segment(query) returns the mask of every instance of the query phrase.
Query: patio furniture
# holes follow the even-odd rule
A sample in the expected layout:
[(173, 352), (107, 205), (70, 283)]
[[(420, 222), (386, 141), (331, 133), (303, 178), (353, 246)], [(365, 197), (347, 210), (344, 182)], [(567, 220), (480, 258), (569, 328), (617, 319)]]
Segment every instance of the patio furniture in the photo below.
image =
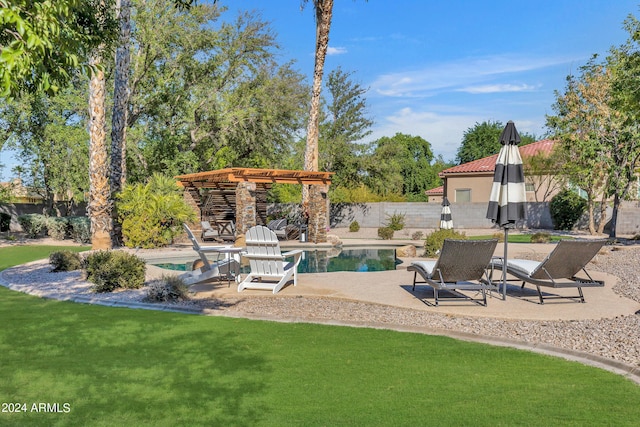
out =
[(217, 220), (216, 223), (218, 228), (218, 232), (222, 240), (227, 241), (235, 241), (236, 235), (236, 231), (235, 222), (232, 220)]
[[(439, 306), (439, 291), (444, 290), (451, 292), (457, 296), (487, 306), (486, 290), (495, 288), (487, 271), (497, 244), (497, 239), (485, 240), (461, 240), (445, 239), (439, 258), (435, 261), (413, 261), (406, 271), (413, 271), (414, 275), (412, 291), (415, 291), (416, 283), (424, 283), (433, 288), (435, 305)], [(482, 300), (474, 299), (459, 292), (457, 290), (473, 290), (482, 292)], [(416, 281), (419, 274), (425, 281)]]
[(217, 241), (221, 240), (217, 227), (215, 228), (211, 225), (209, 221), (201, 221), (201, 229), (202, 227), (201, 240), (204, 241)]
[[(544, 299), (574, 299), (579, 298), (580, 302), (585, 303), (582, 287), (604, 287), (604, 281), (594, 280), (585, 269), (586, 265), (592, 260), (606, 242), (606, 240), (561, 240), (554, 249), (542, 262), (520, 259), (508, 259), (506, 263), (506, 272), (522, 281), (522, 289), (527, 282), (535, 285), (538, 293), (540, 304), (544, 304)], [(568, 296), (554, 295), (544, 297), (540, 287), (561, 288), (574, 288), (578, 289), (578, 295)], [(504, 266), (503, 258), (493, 258), (492, 263), (492, 268), (503, 271)], [(582, 271), (586, 277), (575, 276)]]
[[(232, 279), (238, 280), (240, 268), (239, 259), (242, 248), (234, 247), (230, 245), (210, 246), (201, 246), (190, 229), (186, 224), (182, 224), (185, 230), (192, 243), (194, 251), (197, 252), (204, 266), (192, 271), (184, 273), (180, 277), (184, 281), (186, 285), (191, 285), (214, 279), (222, 279), (226, 278), (229, 282)], [(214, 262), (208, 259), (207, 254), (215, 254), (219, 259)]]
[(278, 219), (270, 221), (267, 225), (267, 228), (274, 232), (279, 239), (286, 240), (287, 236), (286, 234), (287, 222), (287, 218), (281, 218), (283, 219)]
[[(267, 227), (258, 225), (249, 229), (246, 234), (246, 250), (243, 254), (243, 258), (249, 260), (250, 272), (238, 285), (239, 292), (245, 289), (270, 289), (275, 295), (292, 278), (293, 284), (297, 286), (297, 267), (301, 260), (303, 250), (297, 250), (281, 253), (278, 239), (275, 233)], [(294, 258), (288, 263), (285, 258)]]

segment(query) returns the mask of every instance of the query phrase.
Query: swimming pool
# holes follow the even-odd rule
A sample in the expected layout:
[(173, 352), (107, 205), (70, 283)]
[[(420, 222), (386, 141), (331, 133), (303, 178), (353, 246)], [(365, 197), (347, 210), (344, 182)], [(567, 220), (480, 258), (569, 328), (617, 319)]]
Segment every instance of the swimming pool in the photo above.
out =
[[(384, 247), (386, 248), (331, 248), (327, 250), (315, 249), (303, 250), (302, 259), (298, 268), (298, 273), (341, 272), (347, 271), (356, 272), (366, 272), (395, 270), (397, 265), (401, 263), (396, 257), (395, 248)], [(164, 262), (153, 261), (152, 265), (167, 269), (185, 271), (190, 268), (190, 263), (198, 257), (195, 253), (194, 256), (188, 258), (168, 259)], [(242, 273), (248, 273), (248, 267), (243, 267)]]

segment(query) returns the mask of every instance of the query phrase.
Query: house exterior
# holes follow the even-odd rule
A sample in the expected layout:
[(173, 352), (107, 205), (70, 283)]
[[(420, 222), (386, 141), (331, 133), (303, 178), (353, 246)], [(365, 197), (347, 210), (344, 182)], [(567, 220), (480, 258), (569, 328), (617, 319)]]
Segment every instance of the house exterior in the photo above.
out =
[[(497, 154), (453, 167), (442, 171), (439, 175), (444, 181), (442, 196), (446, 196), (451, 203), (465, 203), (488, 202), (492, 186), (496, 162), (498, 154)], [(547, 201), (558, 191), (541, 185), (539, 181), (545, 177), (529, 177), (525, 176), (528, 202)], [(523, 160), (527, 157), (541, 154), (548, 155), (553, 151), (555, 141), (546, 139), (520, 147), (520, 153)], [(426, 191), (430, 201), (433, 194), (434, 200), (438, 189)]]
[(426, 196), (427, 194), (427, 202), (432, 203), (441, 203), (443, 198), (444, 192), (444, 186), (441, 186), (425, 191)]

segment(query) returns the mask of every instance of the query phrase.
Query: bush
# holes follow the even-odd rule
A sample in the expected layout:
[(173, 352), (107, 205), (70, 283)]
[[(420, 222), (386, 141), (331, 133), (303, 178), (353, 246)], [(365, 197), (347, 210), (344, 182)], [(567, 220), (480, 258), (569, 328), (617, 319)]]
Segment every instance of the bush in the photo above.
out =
[(503, 232), (495, 232), (492, 236), (492, 238), (497, 239), (500, 243), (504, 242), (505, 238), (505, 233)]
[(378, 236), (384, 240), (390, 240), (393, 238), (394, 230), (389, 227), (380, 227), (382, 228), (378, 228)]
[(68, 233), (69, 223), (67, 218), (61, 217), (47, 217), (46, 220), (47, 235), (56, 240), (64, 240)]
[(118, 288), (131, 289), (136, 289), (142, 287), (144, 283), (146, 266), (144, 260), (134, 255), (120, 251), (98, 251), (86, 256), (84, 264), (88, 280), (95, 284), (94, 290), (99, 293), (104, 292), (110, 292)]
[(149, 285), (146, 300), (152, 302), (172, 302), (181, 301), (189, 299), (188, 293), (188, 289), (183, 280), (177, 276), (163, 276), (158, 280), (153, 281)]
[(387, 227), (395, 231), (398, 231), (403, 229), (405, 225), (405, 214), (399, 214), (395, 211), (394, 214), (387, 217), (388, 220)]
[(90, 243), (91, 239), (90, 220), (86, 217), (68, 217), (69, 226), (70, 230), (70, 235), (73, 240), (78, 243)]
[(417, 231), (413, 233), (411, 238), (413, 239), (411, 240), (421, 240), (423, 238), (424, 234), (422, 231)]
[(430, 257), (435, 257), (443, 247), (444, 241), (446, 239), (451, 239), (466, 240), (466, 234), (462, 232), (458, 232), (452, 229), (441, 229), (431, 233), (426, 237), (424, 246), (425, 250), (425, 256)]
[(7, 214), (3, 212), (0, 212), (0, 232), (3, 232), (11, 230), (10, 229), (11, 215)]
[(82, 258), (78, 253), (66, 250), (58, 251), (51, 253), (49, 257), (49, 261), (53, 268), (52, 267), (52, 272), (74, 271), (82, 268)]
[(549, 243), (551, 240), (551, 236), (549, 233), (543, 232), (538, 232), (531, 235), (531, 243)]
[(567, 189), (563, 190), (553, 197), (550, 203), (550, 212), (555, 229), (562, 230), (571, 230), (584, 213), (587, 205), (587, 202), (577, 194), (574, 192)]
[(356, 221), (354, 221), (350, 223), (349, 230), (351, 232), (358, 232), (360, 228), (360, 226), (358, 222)]
[(174, 238), (183, 232), (182, 223), (196, 220), (196, 212), (183, 200), (182, 191), (177, 185), (175, 180), (155, 173), (146, 184), (127, 185), (118, 196), (117, 209), (119, 218), (122, 224), (122, 231), (124, 242), (127, 247), (152, 248), (161, 247), (171, 244)]
[(26, 214), (18, 216), (18, 220), (23, 230), (26, 234), (28, 238), (36, 238), (42, 235), (46, 230), (47, 217), (43, 215), (39, 214)]

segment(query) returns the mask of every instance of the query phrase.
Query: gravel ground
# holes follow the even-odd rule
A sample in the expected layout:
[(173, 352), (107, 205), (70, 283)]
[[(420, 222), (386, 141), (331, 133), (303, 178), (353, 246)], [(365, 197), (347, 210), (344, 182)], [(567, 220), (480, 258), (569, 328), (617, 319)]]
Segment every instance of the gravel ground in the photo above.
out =
[[(207, 299), (196, 299), (174, 304), (175, 307), (212, 310), (232, 316), (255, 316), (286, 320), (319, 321), (408, 328), (418, 327), (520, 341), (532, 344), (542, 344), (586, 353), (640, 367), (640, 313), (608, 319), (572, 321), (501, 320), (471, 317), (462, 317), (352, 301), (318, 297), (242, 297), (221, 300)], [(68, 299), (80, 297), (107, 302), (144, 302), (146, 293), (145, 289), (124, 291), (107, 294), (96, 294), (92, 292), (90, 283), (84, 281), (80, 272), (50, 273), (50, 266), (44, 262), (36, 262), (0, 273), (0, 282), (10, 283), (12, 289), (46, 297)], [(614, 288), (615, 292), (640, 303), (640, 246), (606, 248), (590, 267), (622, 278)]]

